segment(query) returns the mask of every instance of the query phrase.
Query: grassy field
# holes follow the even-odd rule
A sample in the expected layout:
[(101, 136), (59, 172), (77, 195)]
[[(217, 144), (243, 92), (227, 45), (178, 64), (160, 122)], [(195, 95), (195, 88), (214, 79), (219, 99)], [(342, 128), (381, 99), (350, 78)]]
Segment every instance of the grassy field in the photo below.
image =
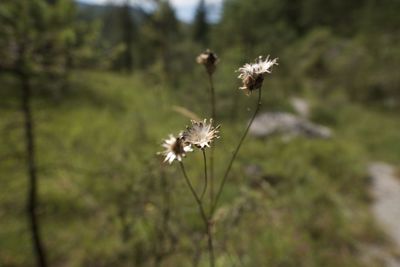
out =
[[(128, 76), (102, 72), (80, 72), (73, 73), (70, 88), (61, 97), (38, 94), (34, 101), (40, 186), (40, 219), (44, 240), (53, 266), (203, 266), (207, 266), (206, 242), (201, 233), (201, 221), (192, 198), (176, 165), (168, 166), (162, 164), (155, 152), (162, 150), (160, 141), (171, 133), (178, 133), (190, 120), (174, 110), (173, 106), (180, 106), (206, 117), (207, 93), (198, 91), (201, 85), (194, 85), (194, 92), (152, 81), (152, 77), (140, 74)], [(364, 243), (385, 242), (369, 211), (368, 178), (366, 172), (367, 163), (372, 160), (382, 160), (400, 165), (400, 121), (391, 113), (374, 110), (342, 100), (328, 99), (321, 103), (314, 99), (313, 120), (333, 127), (334, 137), (328, 140), (315, 140), (296, 138), (288, 141), (278, 137), (263, 139), (248, 137), (233, 168), (232, 174), (223, 195), (223, 201), (215, 216), (216, 253), (218, 266), (333, 266), (380, 266), (377, 262), (361, 263), (359, 247)], [(0, 109), (0, 127), (2, 138), (0, 145), (0, 266), (33, 266), (33, 258), (25, 211), (27, 180), (23, 163), (23, 134), (17, 92), (11, 89), (2, 93), (9, 96), (0, 102), (5, 109)], [(236, 106), (245, 110), (232, 119), (228, 111), (232, 103), (226, 100), (221, 103), (221, 139), (216, 142), (216, 166), (217, 180), (225, 169), (229, 157), (251, 112), (247, 109), (255, 99), (242, 97)], [(185, 162), (191, 178), (200, 191), (202, 179), (201, 153), (194, 153)], [(15, 80), (3, 76), (5, 88), (15, 88)], [(250, 174), (245, 169), (255, 164), (263, 172)], [(264, 103), (273, 102), (265, 92)], [(279, 106), (287, 105), (284, 98)]]

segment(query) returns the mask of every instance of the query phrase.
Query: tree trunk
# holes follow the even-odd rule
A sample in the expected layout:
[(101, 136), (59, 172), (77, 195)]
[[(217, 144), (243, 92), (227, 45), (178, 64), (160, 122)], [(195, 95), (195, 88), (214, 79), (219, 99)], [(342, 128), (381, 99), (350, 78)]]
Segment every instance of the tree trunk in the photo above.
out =
[(29, 180), (27, 203), (27, 210), (32, 237), (34, 252), (38, 267), (48, 267), (44, 248), (41, 239), (37, 217), (37, 204), (38, 200), (37, 195), (37, 170), (35, 160), (34, 130), (34, 125), (31, 107), (31, 90), (29, 77), (26, 73), (20, 72), (20, 78), (22, 95), (21, 96), (24, 119), (25, 141), (27, 172)]

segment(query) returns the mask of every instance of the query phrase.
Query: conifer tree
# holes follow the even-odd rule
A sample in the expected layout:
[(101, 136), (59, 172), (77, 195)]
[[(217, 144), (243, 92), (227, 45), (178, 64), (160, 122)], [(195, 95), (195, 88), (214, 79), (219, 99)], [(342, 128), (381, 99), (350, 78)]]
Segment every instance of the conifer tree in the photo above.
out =
[(207, 10), (206, 5), (204, 0), (200, 0), (198, 5), (196, 11), (193, 23), (193, 36), (194, 40), (200, 43), (205, 47), (208, 43), (208, 36), (209, 26), (207, 20)]
[(122, 41), (124, 45), (123, 62), (123, 66), (124, 70), (130, 72), (132, 71), (134, 62), (133, 61), (133, 51), (134, 33), (135, 29), (134, 28), (134, 24), (133, 20), (131, 16), (131, 5), (130, 0), (125, 0), (125, 1), (121, 7), (121, 17), (122, 37)]
[(21, 110), (24, 119), (23, 123), (24, 131), (25, 155), (28, 183), (27, 201), (26, 205), (29, 225), (32, 237), (33, 248), (37, 266), (44, 267), (49, 266), (41, 231), (38, 214), (39, 201), (38, 194), (39, 181), (38, 180), (36, 138), (36, 126), (32, 104), (32, 98), (36, 89), (34, 85), (40, 81), (40, 87), (53, 83), (53, 78), (64, 79), (67, 67), (68, 51), (74, 38), (74, 32), (72, 23), (74, 13), (73, 2), (66, 0), (51, 1), (47, 0), (3, 0), (0, 6), (0, 59), (0, 72), (7, 72), (13, 75), (19, 81)]
[(155, 48), (160, 59), (161, 59), (163, 71), (168, 77), (171, 72), (172, 58), (173, 47), (174, 47), (179, 36), (179, 24), (175, 14), (175, 12), (168, 0), (160, 0), (156, 11), (153, 15), (152, 20), (152, 29), (155, 47)]

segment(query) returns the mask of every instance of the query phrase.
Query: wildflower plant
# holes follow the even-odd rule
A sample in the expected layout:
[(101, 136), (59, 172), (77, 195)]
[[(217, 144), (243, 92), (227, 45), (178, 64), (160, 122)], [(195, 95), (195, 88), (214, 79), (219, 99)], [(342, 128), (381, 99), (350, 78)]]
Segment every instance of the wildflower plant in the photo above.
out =
[[(253, 91), (258, 90), (258, 98), (254, 113), (246, 127), (229, 161), (226, 169), (219, 184), (217, 192), (215, 196), (213, 191), (214, 185), (213, 153), (214, 149), (214, 141), (219, 138), (219, 126), (214, 125), (216, 110), (215, 94), (213, 82), (213, 74), (216, 69), (216, 65), (219, 60), (217, 56), (208, 49), (197, 57), (197, 63), (204, 65), (209, 78), (210, 90), (210, 114), (211, 118), (200, 121), (192, 120), (190, 125), (176, 137), (172, 135), (165, 139), (162, 147), (166, 149), (158, 154), (165, 156), (164, 162), (171, 164), (176, 160), (179, 164), (184, 178), (198, 206), (205, 228), (205, 234), (207, 235), (210, 266), (215, 267), (215, 261), (212, 230), (212, 220), (220, 199), (234, 161), (261, 106), (262, 86), (264, 81), (265, 75), (271, 73), (272, 66), (277, 65), (277, 59), (270, 60), (267, 56), (264, 61), (260, 56), (254, 63), (246, 64), (238, 69), (239, 74), (238, 78), (242, 80), (242, 85), (239, 89), (243, 90), (248, 97)], [(197, 150), (201, 151), (203, 155), (204, 173), (204, 185), (200, 195), (194, 188), (191, 181), (188, 176), (183, 161), (184, 157), (190, 152)], [(209, 197), (210, 208), (206, 211), (204, 198), (207, 188), (210, 192)], [(207, 166), (207, 159), (206, 150), (210, 148), (210, 167)]]

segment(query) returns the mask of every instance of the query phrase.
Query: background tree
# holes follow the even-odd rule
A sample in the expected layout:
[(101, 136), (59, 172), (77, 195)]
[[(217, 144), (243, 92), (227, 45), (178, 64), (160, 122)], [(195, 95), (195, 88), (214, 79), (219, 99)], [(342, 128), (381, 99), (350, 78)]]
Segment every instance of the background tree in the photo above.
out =
[(134, 21), (131, 16), (131, 4), (130, 0), (125, 0), (125, 1), (121, 7), (121, 12), (120, 10), (121, 18), (122, 35), (122, 39), (124, 46), (123, 61), (123, 67), (126, 71), (131, 72), (133, 68), (134, 63), (133, 60), (133, 54), (134, 30), (135, 32), (134, 25)]
[(179, 25), (176, 17), (175, 12), (168, 0), (159, 2), (157, 10), (154, 15), (154, 25), (157, 31), (157, 41), (160, 54), (162, 61), (163, 68), (164, 72), (168, 75), (170, 74), (173, 49), (177, 39), (179, 30)]
[(69, 50), (74, 39), (73, 21), (74, 9), (72, 2), (67, 0), (52, 1), (36, 0), (25, 0), (17, 1), (5, 0), (0, 6), (0, 57), (4, 59), (0, 64), (0, 71), (7, 72), (13, 75), (19, 82), (21, 109), (24, 119), (23, 124), (24, 130), (25, 156), (28, 179), (27, 212), (37, 266), (48, 267), (48, 261), (39, 223), (38, 212), (39, 203), (38, 192), (38, 175), (36, 141), (36, 125), (32, 105), (33, 94), (39, 88), (53, 88), (54, 81), (65, 82), (70, 56)]
[(198, 42), (204, 46), (208, 46), (208, 41), (209, 27), (207, 19), (207, 8), (204, 0), (200, 0), (197, 7), (193, 23), (193, 37), (194, 41)]

